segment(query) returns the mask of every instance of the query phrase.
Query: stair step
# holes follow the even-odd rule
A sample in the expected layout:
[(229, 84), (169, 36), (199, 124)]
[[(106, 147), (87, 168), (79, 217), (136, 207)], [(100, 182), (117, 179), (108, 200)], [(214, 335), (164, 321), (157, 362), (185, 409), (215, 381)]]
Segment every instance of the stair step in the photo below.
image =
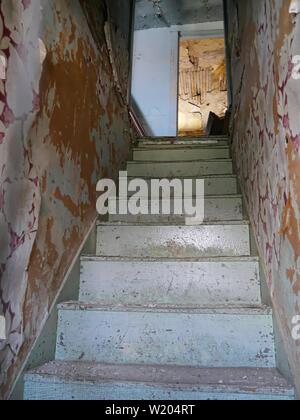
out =
[(221, 159), (217, 160), (201, 160), (190, 162), (181, 161), (177, 162), (154, 162), (128, 162), (127, 167), (128, 177), (146, 177), (169, 178), (176, 177), (174, 178), (187, 177), (200, 177), (205, 175), (228, 174), (233, 174), (233, 164), (231, 159)]
[(146, 137), (138, 140), (139, 146), (146, 147), (156, 147), (161, 145), (166, 146), (172, 147), (180, 145), (184, 146), (191, 145), (202, 145), (206, 146), (211, 145), (209, 146), (220, 145), (229, 145), (229, 138), (226, 136), (213, 136), (211, 137)]
[[(237, 176), (235, 175), (212, 175), (208, 176), (203, 176), (200, 178), (204, 180), (205, 192), (205, 196), (230, 195), (235, 195), (238, 193), (238, 189)], [(150, 192), (151, 182), (154, 178), (144, 177), (144, 181), (148, 184), (148, 189)], [(193, 177), (187, 178), (179, 177), (183, 185), (184, 179), (192, 179), (194, 186), (197, 178)], [(128, 182), (132, 181), (134, 178), (128, 176)], [(122, 198), (122, 193), (120, 190), (120, 195)]]
[(232, 305), (261, 305), (259, 262), (257, 258), (220, 258), (189, 261), (175, 260), (166, 260), (120, 259), (89, 257), (82, 257), (81, 262), (81, 279), (79, 300), (85, 302), (97, 302), (101, 304), (115, 305), (119, 304), (126, 305), (175, 305), (185, 307), (194, 307), (206, 305), (217, 306), (228, 304)]
[[(152, 199), (147, 202), (148, 198), (140, 201), (140, 205), (142, 205), (144, 201), (146, 208), (148, 204), (149, 214), (147, 215), (136, 215), (126, 214), (128, 215), (114, 214), (110, 213), (109, 221), (112, 222), (139, 223), (175, 223), (184, 224), (187, 215), (183, 214), (181, 215), (175, 214), (174, 207), (177, 202), (183, 208), (182, 199), (178, 198), (173, 198), (171, 202), (171, 214), (162, 214), (162, 200), (156, 199)], [(239, 221), (243, 220), (243, 203), (242, 196), (238, 195), (233, 196), (214, 196), (206, 197), (204, 201), (205, 217), (205, 221)], [(160, 214), (154, 215), (151, 214), (151, 205), (155, 202), (158, 204), (160, 209)], [(126, 205), (127, 200), (121, 198), (117, 200), (117, 209), (119, 208), (119, 204), (121, 201)], [(113, 208), (113, 197), (110, 201), (110, 207)]]
[(142, 146), (133, 150), (133, 161), (161, 161), (170, 162), (183, 160), (184, 161), (190, 161), (212, 159), (230, 159), (230, 150), (229, 146), (199, 146), (173, 146), (172, 148), (164, 146), (157, 146), (157, 148), (142, 147)]
[(110, 307), (74, 302), (59, 305), (58, 338), (56, 352), (56, 359), (66, 361), (94, 361), (104, 363), (147, 364), (162, 364), (186, 366), (225, 367), (276, 367), (274, 343), (272, 311), (268, 308), (261, 307), (257, 308), (192, 309), (133, 307)]
[(209, 369), (190, 367), (166, 366), (114, 365), (106, 365), (94, 363), (76, 362), (61, 362), (57, 361), (45, 365), (27, 373), (25, 377), (25, 400), (74, 400), (91, 401), (112, 400), (116, 401), (145, 400), (160, 401), (227, 400), (295, 400), (295, 391), (280, 374), (276, 369), (248, 369), (244, 368), (230, 369)]
[(199, 226), (158, 225), (141, 225), (127, 224), (99, 223), (97, 229), (97, 256), (111, 257), (141, 257), (192, 258), (226, 256), (250, 256), (250, 231), (248, 222), (231, 222), (215, 223), (211, 222), (210, 224), (203, 224)]

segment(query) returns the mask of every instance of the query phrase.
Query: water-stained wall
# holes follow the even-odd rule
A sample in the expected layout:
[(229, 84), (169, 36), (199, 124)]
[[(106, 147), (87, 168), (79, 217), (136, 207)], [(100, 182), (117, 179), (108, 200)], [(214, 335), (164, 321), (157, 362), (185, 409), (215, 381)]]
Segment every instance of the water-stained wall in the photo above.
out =
[[(0, 343), (0, 398), (6, 398), (13, 382), (44, 322), (65, 275), (78, 249), (96, 216), (95, 203), (96, 198), (95, 185), (99, 178), (105, 176), (114, 177), (127, 159), (131, 141), (128, 111), (125, 103), (129, 56), (130, 16), (131, 1), (117, 0), (81, 0), (0, 0), (0, 7), (0, 194), (0, 312), (5, 313), (8, 340)], [(107, 44), (104, 27), (107, 20), (111, 22), (108, 28), (117, 59), (112, 69), (111, 49)]]
[(229, 39), (233, 80), (233, 149), (240, 179), (248, 204), (249, 213), (252, 220), (261, 255), (264, 261), (274, 306), (289, 357), (292, 370), (300, 393), (300, 342), (293, 332), (293, 318), (300, 313), (300, 82), (297, 72), (295, 57), (300, 55), (300, 16), (289, 13), (291, 1), (287, 0), (229, 0)]

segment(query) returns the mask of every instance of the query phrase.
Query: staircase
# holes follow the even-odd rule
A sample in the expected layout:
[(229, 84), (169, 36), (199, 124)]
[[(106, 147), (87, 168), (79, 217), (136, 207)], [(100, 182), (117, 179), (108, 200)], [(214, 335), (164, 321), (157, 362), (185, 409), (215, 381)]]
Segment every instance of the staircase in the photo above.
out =
[(259, 260), (251, 254), (249, 221), (244, 218), (242, 198), (238, 191), (227, 139), (223, 137), (210, 139), (142, 139), (134, 152), (134, 161), (128, 163), (128, 177), (157, 178), (205, 178), (205, 224), (198, 226), (186, 226), (183, 215), (135, 216), (111, 216), (109, 222), (98, 222), (96, 256), (82, 256), (81, 284), (79, 302), (68, 302), (59, 306), (56, 358), (53, 362), (27, 373), (25, 379), (25, 400), (282, 400), (294, 399), (294, 390), (276, 369), (276, 358), (272, 311), (262, 303)]

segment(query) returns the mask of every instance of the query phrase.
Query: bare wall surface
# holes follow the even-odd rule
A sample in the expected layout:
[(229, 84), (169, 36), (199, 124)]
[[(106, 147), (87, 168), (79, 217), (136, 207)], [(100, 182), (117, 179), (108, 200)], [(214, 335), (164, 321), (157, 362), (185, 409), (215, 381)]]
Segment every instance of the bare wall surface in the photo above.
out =
[(96, 215), (95, 204), (95, 185), (98, 179), (104, 176), (115, 177), (119, 169), (127, 159), (131, 140), (127, 108), (117, 91), (104, 34), (104, 24), (110, 15), (112, 37), (118, 56), (115, 70), (123, 73), (119, 75), (121, 88), (126, 90), (126, 78), (128, 73), (129, 19), (130, 1), (109, 0), (109, 11), (104, 1), (82, 0), (1, 0), (0, 5), (0, 53), (6, 63), (5, 76), (0, 82), (0, 302), (0, 310), (6, 317), (8, 341), (0, 343), (0, 398), (5, 399), (48, 314), (49, 309), (61, 285), (63, 279), (80, 245)]
[(261, 254), (266, 267), (269, 287), (293, 373), (300, 394), (300, 341), (293, 340), (292, 333), (293, 327), (292, 320), (294, 316), (300, 314), (300, 143), (300, 80), (293, 77), (294, 70), (293, 57), (300, 54), (300, 16), (289, 14), (290, 1), (286, 0), (243, 1), (229, 0), (229, 41), (231, 45), (231, 63), (233, 78), (234, 97), (233, 108), (233, 148), (240, 179), (248, 204), (249, 211), (254, 227)]
[(181, 25), (199, 23), (223, 20), (223, 0), (136, 0), (136, 22), (135, 26), (136, 30), (164, 27), (169, 27), (175, 25)]

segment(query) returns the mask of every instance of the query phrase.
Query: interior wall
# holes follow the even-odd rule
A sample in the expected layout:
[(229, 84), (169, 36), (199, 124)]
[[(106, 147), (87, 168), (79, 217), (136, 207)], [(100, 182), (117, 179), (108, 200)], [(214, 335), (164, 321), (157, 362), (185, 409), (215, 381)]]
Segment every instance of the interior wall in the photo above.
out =
[[(0, 343), (0, 400), (7, 397), (14, 381), (45, 321), (67, 271), (96, 216), (96, 182), (102, 177), (114, 177), (127, 160), (131, 142), (130, 125), (127, 106), (122, 99), (122, 90), (128, 82), (130, 19), (131, 0), (108, 0), (109, 9), (104, 0), (1, 0), (0, 5), (0, 54), (3, 61), (0, 100), (0, 311), (5, 314), (8, 340)], [(111, 36), (114, 48), (118, 51), (118, 60), (113, 71), (104, 33), (104, 25), (108, 18), (111, 23)]]
[(244, 191), (260, 251), (266, 269), (268, 282), (276, 314), (298, 390), (300, 396), (300, 341), (295, 339), (293, 318), (300, 313), (300, 154), (300, 82), (294, 57), (300, 54), (300, 15), (293, 15), (288, 11), (292, 1), (282, 0), (244, 1), (228, 0), (229, 38), (233, 86), (233, 117), (232, 122), (233, 150), (241, 184)]

